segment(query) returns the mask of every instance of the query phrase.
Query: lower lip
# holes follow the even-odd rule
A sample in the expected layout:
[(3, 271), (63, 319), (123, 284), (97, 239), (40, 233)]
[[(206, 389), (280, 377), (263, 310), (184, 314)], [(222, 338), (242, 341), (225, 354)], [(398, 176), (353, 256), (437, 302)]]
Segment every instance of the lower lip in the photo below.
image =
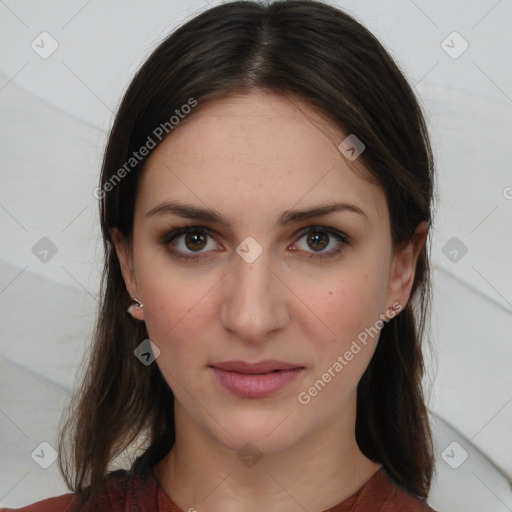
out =
[(228, 390), (234, 394), (242, 397), (255, 398), (259, 398), (264, 397), (276, 392), (297, 378), (304, 368), (298, 368), (263, 374), (244, 374), (231, 371), (227, 371), (212, 367), (212, 369), (218, 381)]

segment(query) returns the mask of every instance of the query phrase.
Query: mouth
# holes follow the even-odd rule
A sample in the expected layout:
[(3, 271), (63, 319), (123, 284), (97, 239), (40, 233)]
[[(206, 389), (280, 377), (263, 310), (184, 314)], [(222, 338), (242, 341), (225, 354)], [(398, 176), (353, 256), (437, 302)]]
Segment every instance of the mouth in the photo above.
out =
[(248, 363), (244, 361), (229, 361), (210, 365), (216, 379), (223, 387), (232, 393), (240, 397), (251, 398), (261, 398), (275, 393), (293, 381), (305, 370), (305, 366), (274, 360), (267, 360), (256, 363)]

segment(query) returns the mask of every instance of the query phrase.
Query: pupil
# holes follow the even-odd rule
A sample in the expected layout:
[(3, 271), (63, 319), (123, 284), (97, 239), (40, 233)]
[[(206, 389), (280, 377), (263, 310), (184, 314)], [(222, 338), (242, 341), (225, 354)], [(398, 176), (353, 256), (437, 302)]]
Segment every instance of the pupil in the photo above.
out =
[[(186, 241), (185, 241), (188, 248), (192, 250), (200, 250), (204, 247), (206, 243), (205, 240), (205, 236), (202, 234), (197, 234), (187, 233), (186, 237)], [(189, 242), (193, 242), (190, 245), (192, 246), (189, 246)], [(198, 244), (197, 242), (199, 242), (199, 246)], [(202, 246), (201, 244), (202, 241)]]
[[(320, 250), (324, 248), (327, 244), (328, 240), (328, 236), (327, 233), (319, 232), (315, 232), (317, 233), (309, 237), (310, 242), (313, 241), (310, 245), (314, 250)], [(314, 245), (320, 245), (323, 247), (314, 247)], [(322, 241), (327, 243), (322, 244)]]

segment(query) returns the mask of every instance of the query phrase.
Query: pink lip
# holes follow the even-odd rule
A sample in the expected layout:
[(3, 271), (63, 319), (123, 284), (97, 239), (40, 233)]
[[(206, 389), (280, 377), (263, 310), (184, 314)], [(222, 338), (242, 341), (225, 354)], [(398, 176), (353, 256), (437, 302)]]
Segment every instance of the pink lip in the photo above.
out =
[(232, 361), (220, 363), (216, 363), (211, 366), (215, 376), (220, 383), (231, 392), (241, 397), (259, 398), (272, 394), (285, 386), (297, 378), (304, 368), (297, 365), (274, 360), (267, 360), (252, 364), (242, 361)]

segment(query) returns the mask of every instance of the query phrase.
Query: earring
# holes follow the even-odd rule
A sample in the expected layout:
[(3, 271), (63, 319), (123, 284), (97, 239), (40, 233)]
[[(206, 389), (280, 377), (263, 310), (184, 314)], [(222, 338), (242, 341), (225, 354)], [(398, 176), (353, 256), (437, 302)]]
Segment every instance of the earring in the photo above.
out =
[(129, 307), (127, 311), (128, 314), (137, 309), (142, 309), (143, 307), (143, 303), (138, 299), (134, 297), (132, 300), (132, 304)]
[(132, 301), (132, 303), (135, 309), (142, 309), (143, 307), (143, 303), (138, 299), (134, 297)]
[(400, 313), (400, 312), (403, 308), (403, 307), (398, 301), (394, 301), (392, 305), (387, 309), (386, 313), (387, 321), (391, 320), (393, 318)]

